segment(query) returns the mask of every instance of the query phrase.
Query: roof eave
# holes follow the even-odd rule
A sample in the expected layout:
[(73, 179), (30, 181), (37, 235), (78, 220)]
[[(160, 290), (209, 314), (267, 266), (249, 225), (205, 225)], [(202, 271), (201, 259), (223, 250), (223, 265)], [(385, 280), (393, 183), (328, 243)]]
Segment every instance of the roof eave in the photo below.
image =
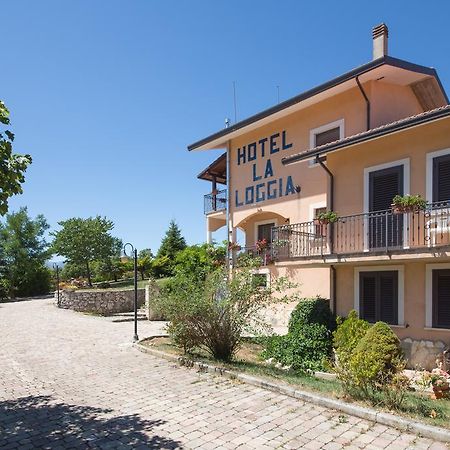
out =
[(300, 155), (294, 155), (290, 157), (286, 157), (282, 159), (282, 164), (287, 165), (311, 159), (317, 156), (322, 155), (374, 139), (410, 128), (424, 124), (450, 116), (450, 109), (446, 109), (437, 111), (433, 114), (423, 117), (418, 117), (410, 121), (385, 127), (379, 130), (375, 129), (372, 133), (368, 132), (368, 133), (360, 136), (340, 142), (333, 143)]
[(223, 138), (225, 144), (228, 135), (267, 117), (290, 107), (304, 100), (345, 82), (372, 70), (385, 64), (435, 77), (448, 105), (449, 101), (435, 69), (419, 65), (389, 56), (385, 56), (378, 59), (371, 61), (327, 82), (313, 88), (252, 116), (213, 134), (192, 144), (187, 147), (189, 151), (198, 149), (216, 140)]

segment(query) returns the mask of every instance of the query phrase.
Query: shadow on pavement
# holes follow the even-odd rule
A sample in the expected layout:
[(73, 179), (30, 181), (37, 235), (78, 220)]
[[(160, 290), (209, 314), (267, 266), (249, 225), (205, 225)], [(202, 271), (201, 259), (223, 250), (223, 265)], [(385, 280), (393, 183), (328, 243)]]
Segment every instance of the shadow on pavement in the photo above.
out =
[(74, 448), (81, 449), (85, 448), (114, 449), (126, 448), (141, 449), (182, 449), (179, 442), (150, 433), (153, 427), (164, 424), (163, 420), (145, 420), (136, 414), (114, 417), (106, 417), (112, 410), (67, 404), (56, 401), (50, 396), (29, 396), (14, 400), (0, 402), (0, 447), (11, 445), (11, 448), (20, 448), (57, 449)]

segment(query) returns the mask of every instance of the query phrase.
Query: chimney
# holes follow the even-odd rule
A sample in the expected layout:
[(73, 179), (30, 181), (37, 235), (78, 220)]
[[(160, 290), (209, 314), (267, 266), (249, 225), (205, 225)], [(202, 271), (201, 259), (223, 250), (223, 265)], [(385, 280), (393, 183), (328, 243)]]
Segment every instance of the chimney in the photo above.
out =
[(382, 57), (387, 56), (388, 52), (388, 27), (383, 23), (372, 28), (373, 46), (373, 60), (375, 60)]

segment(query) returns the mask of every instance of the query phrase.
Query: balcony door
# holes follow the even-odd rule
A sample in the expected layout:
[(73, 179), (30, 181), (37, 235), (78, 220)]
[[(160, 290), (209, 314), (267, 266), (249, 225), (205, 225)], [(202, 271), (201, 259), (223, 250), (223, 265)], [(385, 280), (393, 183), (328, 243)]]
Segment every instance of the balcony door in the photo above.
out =
[(259, 224), (257, 227), (257, 240), (261, 242), (264, 238), (269, 245), (272, 241), (272, 228), (276, 226), (275, 222), (271, 222), (269, 223)]
[(403, 244), (403, 229), (404, 219), (403, 214), (392, 214), (391, 209), (392, 201), (396, 194), (404, 195), (404, 165), (399, 165), (383, 169), (373, 171), (369, 173), (369, 209), (368, 224), (369, 228), (368, 233), (369, 237), (368, 241), (370, 249), (385, 249), (389, 247), (401, 247)]

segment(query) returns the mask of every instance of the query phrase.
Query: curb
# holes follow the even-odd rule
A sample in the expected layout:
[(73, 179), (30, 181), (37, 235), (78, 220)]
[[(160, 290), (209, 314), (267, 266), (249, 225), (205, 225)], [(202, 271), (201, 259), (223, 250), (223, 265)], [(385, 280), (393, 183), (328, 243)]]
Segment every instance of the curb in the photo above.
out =
[(384, 425), (400, 429), (400, 430), (415, 433), (428, 438), (445, 442), (450, 442), (450, 430), (430, 425), (425, 424), (388, 413), (381, 412), (368, 408), (347, 403), (340, 400), (332, 399), (308, 392), (299, 390), (289, 385), (274, 382), (261, 378), (242, 373), (232, 371), (221, 367), (192, 360), (186, 357), (174, 355), (142, 345), (141, 341), (133, 344), (133, 347), (144, 353), (150, 354), (157, 357), (162, 358), (186, 367), (195, 368), (200, 372), (213, 374), (222, 376), (281, 394), (324, 407), (333, 409), (341, 412)]

